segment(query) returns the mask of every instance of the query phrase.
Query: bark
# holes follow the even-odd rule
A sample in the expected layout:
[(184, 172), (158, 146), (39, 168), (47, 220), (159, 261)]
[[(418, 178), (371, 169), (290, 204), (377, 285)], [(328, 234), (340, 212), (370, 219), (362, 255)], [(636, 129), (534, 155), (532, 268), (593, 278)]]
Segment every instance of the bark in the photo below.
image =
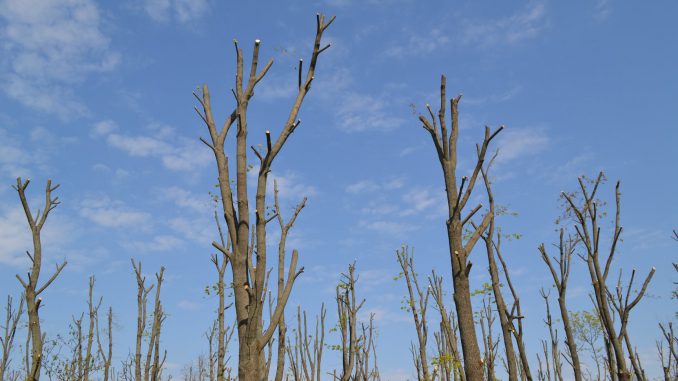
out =
[[(457, 184), (457, 141), (459, 129), (458, 120), (458, 103), (461, 97), (454, 98), (450, 101), (451, 113), (451, 130), (448, 136), (446, 116), (446, 78), (441, 76), (440, 107), (438, 114), (438, 122), (430, 105), (426, 105), (430, 119), (422, 115), (418, 116), (422, 126), (431, 135), (443, 173), (448, 204), (447, 230), (454, 289), (454, 299), (460, 333), (466, 378), (470, 381), (483, 380), (483, 375), (480, 351), (478, 346), (470, 294), (469, 275), (472, 265), (468, 258), (479, 237), (487, 228), (492, 217), (489, 213), (485, 215), (482, 221), (467, 240), (463, 242), (464, 226), (482, 206), (475, 207), (463, 220), (461, 214), (472, 193), (476, 181), (484, 162), (489, 143), (503, 127), (492, 133), (486, 128), (482, 145), (477, 147), (477, 161), (470, 179), (463, 177), (458, 189)], [(468, 179), (468, 186), (464, 188)]]
[(27, 355), (27, 381), (39, 381), (43, 360), (43, 350), (44, 334), (41, 329), (39, 311), (42, 301), (41, 294), (56, 278), (66, 265), (66, 261), (56, 267), (55, 271), (45, 283), (39, 286), (39, 279), (42, 268), (42, 254), (41, 231), (50, 212), (60, 203), (57, 197), (52, 198), (52, 192), (57, 189), (59, 185), (52, 187), (51, 180), (47, 181), (45, 192), (45, 203), (42, 213), (40, 211), (34, 216), (30, 209), (25, 192), (30, 180), (23, 181), (17, 177), (17, 183), (14, 187), (18, 194), (32, 234), (33, 253), (26, 253), (32, 265), (25, 280), (17, 274), (16, 277), (23, 287), (28, 317), (28, 334), (27, 343), (31, 344), (30, 357), (30, 363), (28, 359), (28, 346), (26, 347)]
[(501, 237), (500, 233), (497, 234), (497, 244), (494, 240), (495, 226), (495, 206), (494, 199), (488, 174), (489, 169), (496, 155), (495, 155), (487, 166), (487, 169), (481, 169), (481, 171), (488, 197), (489, 205), (489, 213), (493, 216), (486, 232), (482, 237), (486, 245), (486, 251), (488, 260), (488, 264), (495, 303), (497, 307), (504, 346), (508, 376), (510, 381), (518, 381), (518, 376), (515, 351), (513, 345), (513, 339), (511, 331), (514, 329), (512, 325), (510, 314), (506, 306), (501, 289), (498, 267), (495, 259), (494, 250), (496, 245), (498, 252), (498, 247)]
[[(298, 115), (302, 104), (311, 87), (319, 55), (330, 46), (321, 46), (322, 35), (335, 18), (328, 19), (318, 14), (313, 52), (305, 78), (302, 82), (303, 60), (299, 64), (299, 78), (297, 95), (276, 141), (272, 140), (270, 131), (266, 131), (266, 152), (262, 154), (247, 142), (248, 127), (247, 120), (249, 103), (257, 83), (262, 80), (272, 65), (272, 61), (268, 62), (262, 70), (258, 71), (260, 40), (255, 40), (249, 76), (245, 79), (242, 51), (235, 40), (236, 58), (236, 85), (233, 91), (236, 105), (221, 129), (217, 129), (212, 113), (209, 89), (205, 84), (200, 95), (195, 94), (203, 110), (195, 109), (208, 128), (211, 142), (201, 139), (214, 153), (217, 164), (219, 186), (223, 212), (230, 248), (213, 241), (213, 246), (227, 256), (232, 268), (238, 338), (238, 379), (242, 381), (254, 380), (259, 381), (267, 379), (264, 351), (279, 325), (295, 279), (304, 269), (296, 270), (298, 253), (293, 251), (286, 278), (267, 327), (262, 323), (266, 291), (267, 265), (266, 225), (272, 219), (265, 215), (268, 178), (273, 162), (290, 136), (299, 125)], [(250, 147), (259, 160), (254, 210), (250, 209), (247, 183), (249, 163), (247, 159), (247, 152)], [(236, 135), (235, 196), (232, 188), (229, 170), (229, 161), (224, 144), (227, 134), (234, 123), (237, 127)], [(254, 214), (254, 223), (250, 222), (250, 215)], [(277, 265), (284, 268), (284, 260)]]

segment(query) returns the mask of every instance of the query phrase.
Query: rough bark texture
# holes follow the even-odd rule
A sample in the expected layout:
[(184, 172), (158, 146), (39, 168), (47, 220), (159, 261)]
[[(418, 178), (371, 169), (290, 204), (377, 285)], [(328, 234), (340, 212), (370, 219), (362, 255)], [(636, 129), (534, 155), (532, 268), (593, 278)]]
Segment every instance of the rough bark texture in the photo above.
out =
[(42, 268), (42, 254), (41, 231), (49, 214), (59, 203), (58, 198), (52, 198), (52, 192), (57, 189), (58, 185), (52, 187), (51, 180), (47, 181), (45, 192), (45, 204), (43, 209), (34, 216), (30, 209), (25, 192), (30, 180), (23, 181), (17, 177), (17, 185), (13, 188), (17, 191), (31, 231), (33, 246), (33, 253), (26, 253), (32, 263), (26, 279), (16, 275), (24, 289), (28, 318), (28, 328), (27, 347), (30, 342), (30, 364), (28, 360), (28, 348), (27, 353), (27, 381), (39, 381), (43, 359), (43, 347), (44, 335), (41, 330), (39, 311), (42, 300), (39, 296), (56, 278), (66, 265), (66, 261), (56, 267), (55, 272), (42, 286), (38, 286), (39, 278)]
[(457, 140), (459, 131), (458, 116), (458, 104), (462, 96), (450, 99), (451, 117), (451, 130), (448, 136), (446, 116), (446, 78), (442, 75), (440, 91), (440, 107), (437, 120), (430, 105), (426, 105), (430, 119), (422, 115), (418, 116), (424, 128), (431, 135), (443, 173), (448, 204), (447, 230), (454, 289), (454, 298), (460, 334), (466, 377), (469, 381), (479, 381), (483, 379), (483, 370), (480, 351), (478, 346), (470, 294), (469, 275), (472, 265), (468, 258), (477, 241), (488, 226), (492, 218), (490, 213), (486, 214), (477, 229), (475, 229), (467, 240), (463, 240), (465, 225), (482, 206), (473, 208), (466, 217), (462, 218), (462, 212), (470, 197), (476, 181), (484, 162), (489, 143), (503, 127), (492, 133), (487, 127), (482, 145), (477, 147), (477, 161), (470, 179), (463, 177), (459, 188), (457, 184)]
[[(302, 78), (303, 60), (299, 61), (299, 74), (298, 91), (286, 121), (282, 124), (278, 138), (273, 142), (270, 131), (266, 131), (266, 153), (261, 153), (247, 142), (248, 126), (248, 107), (256, 85), (267, 73), (273, 62), (269, 61), (262, 70), (258, 71), (260, 40), (255, 41), (249, 75), (245, 77), (242, 51), (235, 40), (236, 60), (236, 82), (233, 91), (236, 105), (221, 129), (217, 129), (212, 112), (208, 87), (204, 84), (200, 95), (194, 94), (202, 107), (196, 110), (208, 129), (211, 141), (202, 140), (214, 153), (217, 164), (219, 188), (230, 249), (216, 242), (212, 244), (228, 257), (233, 276), (233, 287), (238, 334), (238, 378), (242, 381), (254, 380), (259, 381), (267, 379), (264, 351), (279, 325), (295, 279), (303, 270), (296, 270), (298, 255), (295, 249), (292, 254), (286, 281), (278, 295), (268, 326), (264, 326), (262, 318), (267, 290), (266, 282), (268, 269), (267, 259), (267, 223), (273, 219), (266, 215), (266, 204), (268, 177), (275, 159), (287, 140), (299, 125), (298, 115), (302, 104), (311, 87), (319, 55), (330, 46), (321, 46), (322, 35), (335, 18), (326, 19), (323, 15), (318, 15), (313, 51), (305, 79)], [(249, 164), (247, 154), (250, 147), (259, 160), (254, 210), (250, 209), (247, 183)], [(235, 196), (232, 188), (229, 161), (224, 144), (230, 128), (235, 123), (237, 127), (236, 135)], [(279, 269), (284, 267), (284, 261), (278, 262)], [(253, 213), (254, 222), (249, 221)]]

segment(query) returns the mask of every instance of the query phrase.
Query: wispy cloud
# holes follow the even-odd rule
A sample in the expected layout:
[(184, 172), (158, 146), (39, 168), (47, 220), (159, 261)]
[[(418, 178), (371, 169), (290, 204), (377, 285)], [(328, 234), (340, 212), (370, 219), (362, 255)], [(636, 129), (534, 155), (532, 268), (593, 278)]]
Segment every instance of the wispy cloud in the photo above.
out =
[(402, 235), (402, 234), (413, 231), (418, 228), (412, 224), (401, 222), (389, 220), (362, 220), (358, 222), (359, 227), (374, 231), (379, 233), (396, 236)]
[(338, 127), (345, 132), (384, 131), (396, 129), (405, 123), (405, 119), (394, 115), (390, 108), (390, 106), (383, 97), (352, 92), (346, 94), (342, 97), (336, 111), (336, 117), (338, 121)]
[(160, 159), (165, 168), (176, 171), (193, 171), (197, 168), (202, 168), (211, 163), (212, 157), (208, 149), (196, 141), (178, 135), (173, 128), (162, 125), (153, 125), (149, 127), (151, 133), (147, 135), (134, 135), (118, 133), (118, 129), (114, 122), (104, 121), (94, 125), (92, 135), (96, 137), (103, 137), (110, 146), (119, 149), (133, 157), (152, 157)]
[(183, 240), (171, 235), (156, 235), (150, 240), (142, 240), (134, 241), (126, 240), (121, 245), (131, 251), (144, 253), (153, 252), (159, 252), (168, 251), (179, 248), (185, 244)]
[(383, 190), (393, 190), (401, 188), (404, 186), (404, 180), (401, 176), (381, 183), (378, 183), (372, 180), (361, 180), (357, 182), (351, 184), (346, 187), (346, 192), (350, 194), (356, 194), (369, 193), (378, 191)]
[(123, 202), (118, 200), (113, 200), (107, 197), (100, 198), (86, 198), (81, 202), (80, 207), (79, 214), (83, 217), (91, 221), (100, 226), (108, 228), (134, 228), (144, 230), (149, 229), (151, 224), (151, 214), (137, 210), (128, 206)]
[(177, 21), (183, 24), (189, 23), (198, 19), (205, 15), (209, 9), (209, 2), (206, 0), (143, 0), (143, 10), (153, 21), (161, 23), (167, 23), (171, 21)]
[(434, 28), (429, 30), (427, 34), (423, 35), (416, 33), (408, 32), (409, 37), (407, 43), (395, 45), (388, 48), (384, 53), (387, 56), (400, 58), (406, 56), (410, 56), (427, 54), (447, 45), (450, 43), (450, 35), (445, 31), (439, 28)]
[[(24, 266), (29, 264), (27, 257), (25, 253), (33, 250), (30, 230), (23, 210), (19, 205), (17, 196), (17, 206), (0, 210), (0, 243), (0, 263), (15, 266)], [(68, 239), (75, 235), (72, 225), (58, 217), (58, 212), (58, 208), (51, 213), (48, 220), (45, 225), (41, 234), (43, 245), (50, 247), (50, 253), (62, 254), (64, 245), (68, 244)], [(62, 259), (50, 254), (50, 260)]]
[(116, 67), (120, 59), (120, 55), (110, 49), (110, 42), (101, 29), (100, 11), (94, 1), (88, 0), (55, 0), (51, 1), (29, 0), (2, 0), (0, 4), (0, 17), (3, 21), (0, 33), (3, 56), (0, 60), (1, 69), (0, 78), (4, 92), (10, 97), (27, 107), (58, 115), (63, 118), (82, 115), (87, 112), (87, 107), (74, 95), (73, 84), (81, 83), (90, 74), (110, 71)]
[(543, 130), (532, 128), (509, 128), (500, 134), (498, 145), (499, 153), (497, 160), (498, 163), (504, 163), (521, 157), (538, 154), (546, 149), (550, 143), (550, 139)]
[(597, 0), (595, 3), (593, 15), (595, 19), (599, 21), (603, 21), (607, 20), (612, 12), (611, 0)]
[(542, 2), (532, 2), (527, 8), (512, 15), (495, 20), (467, 20), (463, 22), (461, 37), (463, 43), (476, 45), (486, 47), (503, 44), (511, 45), (526, 40), (537, 37), (546, 25), (546, 5)]

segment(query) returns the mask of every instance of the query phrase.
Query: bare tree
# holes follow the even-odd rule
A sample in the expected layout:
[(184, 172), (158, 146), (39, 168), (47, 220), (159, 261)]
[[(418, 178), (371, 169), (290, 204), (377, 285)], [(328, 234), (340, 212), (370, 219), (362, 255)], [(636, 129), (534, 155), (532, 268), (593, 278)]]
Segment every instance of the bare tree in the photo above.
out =
[(518, 368), (518, 372), (521, 378), (528, 381), (532, 381), (532, 376), (524, 340), (523, 318), (519, 296), (512, 282), (508, 267), (502, 255), (501, 238), (501, 233), (499, 230), (496, 241), (493, 245), (497, 256), (502, 266), (503, 274), (513, 299), (511, 308), (504, 313), (507, 315), (511, 332), (515, 339), (518, 349), (520, 364)]
[(113, 339), (112, 326), (113, 314), (112, 307), (109, 307), (107, 315), (107, 328), (106, 333), (108, 337), (107, 348), (105, 352), (104, 350), (100, 336), (99, 322), (98, 315), (96, 317), (96, 325), (97, 353), (99, 357), (99, 360), (102, 365), (102, 369), (103, 381), (108, 381), (111, 373), (111, 368), (113, 349)]
[(410, 255), (408, 247), (404, 246), (395, 253), (402, 270), (402, 275), (405, 280), (408, 292), (406, 308), (412, 315), (416, 330), (418, 342), (416, 348), (413, 348), (413, 358), (417, 372), (418, 381), (428, 381), (433, 379), (429, 371), (429, 363), (427, 353), (428, 327), (428, 323), (426, 314), (428, 305), (428, 299), (430, 295), (430, 288), (422, 289), (419, 284), (418, 279), (418, 275), (415, 270), (413, 262), (413, 254)]
[(12, 296), (7, 296), (6, 312), (4, 326), (1, 327), (3, 331), (0, 339), (0, 343), (2, 347), (2, 357), (0, 357), (0, 381), (5, 380), (5, 374), (10, 372), (8, 372), (11, 361), (11, 355), (14, 343), (15, 334), (24, 308), (24, 296), (21, 295), (18, 305), (15, 310), (14, 307)]
[(358, 324), (357, 314), (364, 304), (366, 299), (364, 299), (358, 303), (356, 295), (356, 285), (358, 278), (355, 273), (355, 264), (350, 264), (347, 272), (341, 274), (341, 280), (336, 289), (336, 299), (337, 305), (339, 330), (341, 337), (341, 342), (340, 347), (342, 355), (342, 367), (339, 377), (334, 376), (342, 381), (347, 381), (351, 379), (359, 349)]
[(294, 344), (288, 341), (288, 345), (285, 347), (290, 364), (290, 369), (293, 380), (320, 381), (322, 369), (321, 368), (324, 344), (326, 308), (322, 303), (321, 308), (320, 315), (315, 317), (315, 327), (313, 332), (309, 332), (306, 312), (301, 312), (300, 306), (297, 307), (297, 327), (294, 331)]
[[(491, 189), (491, 183), (488, 174), (490, 168), (496, 156), (496, 153), (488, 164), (486, 169), (481, 168), (481, 172), (487, 193), (489, 204), (489, 213), (492, 217), (485, 234), (481, 235), (485, 243), (489, 269), (494, 297), (494, 301), (497, 307), (498, 314), (501, 328), (505, 354), (505, 361), (508, 373), (509, 380), (514, 381), (518, 380), (518, 373), (516, 361), (516, 356), (513, 344), (512, 330), (515, 330), (512, 323), (512, 317), (506, 305), (501, 289), (501, 285), (497, 263), (495, 259), (495, 248), (497, 245), (494, 238), (495, 232), (495, 205), (493, 193)], [(497, 240), (501, 241), (501, 234), (497, 233)]]
[(561, 354), (559, 347), (559, 342), (557, 330), (553, 326), (552, 316), (550, 311), (549, 294), (542, 289), (541, 288), (540, 293), (544, 301), (546, 308), (546, 318), (544, 321), (545, 325), (548, 327), (550, 339), (550, 357), (546, 340), (542, 340), (544, 358), (547, 368), (547, 379), (551, 379), (551, 370), (549, 363), (551, 364), (553, 371), (553, 380), (563, 381)]
[(565, 343), (568, 349), (568, 353), (571, 360), (574, 376), (576, 381), (582, 381), (582, 369), (580, 361), (576, 342), (567, 307), (566, 294), (570, 271), (571, 258), (575, 250), (577, 239), (569, 236), (566, 239), (564, 229), (561, 228), (559, 242), (557, 246), (559, 253), (559, 257), (551, 259), (543, 243), (539, 246), (539, 250), (541, 257), (548, 267), (552, 276), (555, 287), (558, 293), (558, 300), (561, 318), (566, 337)]
[(440, 367), (445, 370), (444, 374), (448, 377), (452, 374), (453, 380), (466, 381), (466, 376), (462, 369), (462, 364), (463, 360), (458, 348), (458, 326), (453, 314), (448, 312), (443, 299), (444, 291), (441, 276), (436, 275), (434, 270), (429, 278), (429, 289), (439, 311), (441, 316), (440, 328), (436, 338), (438, 350), (437, 362)]
[[(674, 380), (678, 379), (678, 336), (674, 334), (673, 324), (669, 322), (666, 328), (662, 323), (658, 323), (664, 340), (657, 341), (657, 348), (662, 368), (664, 379), (666, 381)], [(667, 347), (665, 354), (664, 343)]]
[[(650, 271), (634, 298), (631, 297), (635, 275), (634, 269), (625, 290), (621, 284), (621, 273), (615, 289), (611, 290), (607, 284), (607, 279), (622, 230), (620, 219), (620, 185), (618, 181), (615, 188), (615, 214), (613, 235), (604, 267), (601, 264), (600, 252), (602, 248), (600, 244), (599, 207), (596, 195), (599, 186), (605, 177), (601, 172), (592, 184), (593, 188), (589, 190), (583, 178), (578, 178), (582, 200), (582, 205), (577, 205), (573, 195), (563, 192), (562, 195), (575, 218), (575, 229), (586, 251), (585, 261), (587, 263), (594, 290), (594, 301), (608, 341), (608, 360), (611, 377), (615, 380), (626, 381), (631, 379), (631, 374), (626, 363), (625, 352), (622, 341), (627, 333), (627, 326), (630, 312), (642, 298), (655, 272), (654, 266)], [(642, 373), (638, 365), (632, 361), (632, 365), (637, 376)], [(615, 311), (618, 315), (619, 327), (617, 331), (614, 317)]]
[(451, 117), (451, 130), (448, 136), (446, 116), (446, 78), (442, 75), (440, 90), (440, 108), (436, 117), (430, 105), (426, 105), (430, 119), (422, 115), (418, 116), (424, 128), (431, 135), (443, 173), (447, 198), (449, 216), (447, 222), (447, 230), (454, 289), (454, 297), (464, 360), (464, 367), (467, 379), (473, 381), (482, 379), (481, 356), (477, 340), (470, 294), (469, 275), (472, 265), (469, 258), (473, 248), (483, 232), (488, 228), (492, 218), (491, 213), (487, 213), (483, 218), (478, 228), (473, 230), (468, 239), (464, 240), (464, 227), (482, 206), (476, 206), (463, 218), (462, 212), (470, 198), (478, 176), (482, 168), (490, 141), (498, 134), (503, 127), (491, 133), (488, 126), (485, 130), (485, 134), (482, 145), (478, 147), (476, 164), (470, 178), (462, 177), (461, 184), (457, 184), (457, 140), (459, 131), (458, 116), (458, 104), (462, 96), (450, 99)]
[(23, 287), (26, 302), (28, 318), (28, 332), (26, 352), (28, 359), (28, 343), (31, 347), (30, 356), (30, 365), (27, 364), (27, 381), (39, 381), (43, 357), (43, 345), (44, 335), (41, 329), (39, 310), (41, 306), (42, 300), (39, 296), (56, 278), (66, 265), (66, 260), (61, 265), (57, 264), (55, 271), (42, 286), (38, 286), (39, 278), (42, 268), (42, 251), (41, 232), (48, 215), (60, 203), (57, 197), (52, 198), (52, 192), (57, 189), (59, 185), (52, 187), (51, 180), (47, 181), (45, 192), (45, 206), (34, 215), (30, 209), (25, 192), (29, 184), (30, 180), (23, 181), (19, 177), (14, 188), (17, 191), (32, 234), (33, 248), (33, 254), (27, 251), (26, 253), (32, 264), (25, 280), (17, 274), (16, 277)]
[[(133, 259), (131, 260), (136, 277), (138, 290), (137, 297), (137, 308), (138, 312), (137, 321), (136, 350), (134, 360), (135, 380), (156, 381), (160, 379), (161, 372), (166, 356), (166, 350), (161, 361), (160, 357), (160, 335), (165, 316), (160, 298), (160, 294), (165, 268), (161, 267), (159, 273), (155, 274), (156, 280), (156, 284), (146, 287), (145, 284), (145, 278), (142, 274), (142, 269), (141, 262), (135, 263)], [(142, 360), (142, 344), (144, 333), (146, 329), (147, 311), (147, 296), (155, 286), (154, 310), (153, 308), (151, 328), (149, 333), (145, 360)]]
[[(326, 19), (323, 15), (317, 15), (316, 35), (308, 71), (303, 79), (303, 60), (299, 61), (298, 93), (277, 139), (273, 142), (270, 131), (266, 132), (266, 152), (262, 154), (247, 142), (248, 127), (247, 120), (249, 103), (254, 94), (255, 87), (265, 76), (274, 61), (270, 61), (258, 72), (260, 41), (255, 40), (249, 76), (245, 77), (243, 66), (243, 53), (235, 40), (237, 70), (233, 92), (236, 105), (221, 129), (217, 129), (212, 112), (210, 94), (207, 85), (203, 86), (200, 95), (194, 94), (202, 109), (195, 109), (209, 130), (210, 142), (201, 139), (214, 153), (217, 164), (220, 195), (225, 222), (231, 247), (227, 249), (221, 243), (213, 242), (214, 246), (230, 259), (232, 272), (239, 345), (238, 378), (242, 381), (266, 379), (264, 349), (272, 338), (278, 326), (295, 279), (301, 272), (296, 269), (298, 253), (293, 251), (286, 282), (277, 300), (273, 315), (267, 327), (264, 327), (262, 317), (265, 304), (267, 269), (266, 225), (272, 220), (266, 214), (266, 202), (268, 178), (273, 163), (287, 140), (299, 125), (298, 113), (314, 79), (318, 56), (330, 46), (321, 46), (322, 35), (335, 18)], [(234, 198), (229, 169), (229, 160), (223, 144), (233, 123), (237, 124), (236, 141), (236, 173)], [(254, 211), (249, 208), (247, 151), (251, 148), (259, 160)], [(255, 221), (250, 224), (250, 217), (253, 212)], [(278, 263), (279, 268), (285, 266), (284, 261)]]

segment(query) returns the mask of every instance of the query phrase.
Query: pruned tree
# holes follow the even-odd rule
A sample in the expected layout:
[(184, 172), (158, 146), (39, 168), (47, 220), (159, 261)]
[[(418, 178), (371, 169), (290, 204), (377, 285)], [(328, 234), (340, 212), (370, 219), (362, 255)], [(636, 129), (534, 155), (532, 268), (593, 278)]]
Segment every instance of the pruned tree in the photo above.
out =
[[(508, 309), (501, 288), (501, 284), (498, 266), (495, 257), (495, 247), (498, 252), (501, 238), (501, 233), (497, 231), (497, 237), (495, 242), (495, 219), (496, 215), (494, 198), (488, 173), (496, 156), (496, 153), (485, 168), (481, 167), (481, 172), (487, 193), (489, 205), (489, 210), (488, 215), (492, 216), (486, 231), (481, 236), (485, 243), (488, 262), (488, 269), (490, 274), (492, 289), (497, 310), (503, 339), (505, 356), (505, 363), (510, 381), (514, 381), (518, 380), (518, 371), (512, 333), (515, 329), (513, 326), (513, 321), (514, 317)], [(478, 229), (475, 225), (474, 228)]]
[[(298, 117), (301, 106), (312, 85), (319, 55), (330, 47), (321, 45), (323, 35), (334, 19), (318, 14), (313, 49), (308, 69), (303, 79), (303, 60), (299, 61), (297, 94), (287, 118), (282, 125), (278, 138), (273, 141), (270, 131), (266, 131), (266, 152), (262, 153), (247, 142), (248, 128), (248, 108), (256, 86), (267, 73), (274, 61), (269, 60), (262, 70), (258, 71), (260, 40), (255, 40), (249, 75), (245, 76), (242, 50), (235, 39), (236, 63), (235, 87), (232, 91), (236, 105), (219, 130), (213, 116), (210, 94), (207, 85), (203, 85), (200, 94), (194, 94), (202, 109), (195, 109), (209, 130), (210, 140), (201, 139), (214, 153), (217, 164), (220, 197), (230, 245), (228, 249), (218, 242), (213, 242), (213, 246), (227, 256), (231, 264), (238, 335), (238, 379), (242, 381), (267, 379), (268, 375), (263, 373), (265, 369), (264, 349), (272, 338), (278, 327), (295, 280), (304, 268), (297, 270), (298, 253), (293, 251), (286, 280), (277, 300), (272, 317), (265, 328), (263, 321), (268, 266), (267, 249), (267, 224), (273, 219), (266, 215), (268, 178), (274, 161), (291, 135), (301, 123)], [(251, 148), (259, 161), (254, 210), (250, 209), (247, 181), (249, 164), (246, 153)], [(236, 158), (235, 193), (232, 187), (228, 156), (224, 144), (229, 131), (234, 123), (237, 127), (235, 143)], [(278, 266), (284, 268), (284, 261), (279, 261)], [(249, 220), (253, 214), (254, 222)]]
[[(146, 287), (145, 284), (146, 278), (142, 274), (142, 267), (141, 262), (135, 263), (133, 259), (131, 261), (136, 276), (137, 286), (137, 321), (136, 348), (134, 360), (134, 368), (135, 380), (156, 381), (160, 379), (161, 372), (167, 353), (165, 350), (162, 359), (160, 357), (160, 338), (162, 326), (165, 319), (165, 315), (160, 298), (161, 287), (164, 279), (164, 272), (165, 268), (161, 267), (159, 272), (155, 274), (156, 279), (156, 283)], [(147, 296), (155, 288), (154, 306), (151, 318), (152, 318), (150, 330), (148, 337), (145, 360), (142, 357), (143, 336), (146, 331), (148, 315), (147, 314)]]
[(443, 173), (448, 207), (447, 231), (453, 279), (455, 308), (459, 326), (465, 373), (468, 380), (481, 380), (483, 376), (480, 352), (477, 339), (470, 294), (469, 276), (472, 265), (469, 258), (473, 248), (483, 232), (487, 229), (492, 219), (491, 213), (486, 214), (476, 229), (472, 231), (468, 239), (463, 239), (465, 226), (482, 206), (478, 205), (462, 218), (462, 212), (470, 198), (477, 179), (483, 165), (490, 142), (501, 130), (503, 126), (492, 132), (486, 126), (483, 142), (477, 149), (476, 163), (470, 178), (465, 176), (457, 183), (457, 141), (459, 132), (458, 111), (459, 96), (450, 100), (451, 122), (449, 134), (447, 129), (446, 110), (447, 99), (446, 94), (446, 79), (444, 74), (441, 78), (440, 95), (440, 105), (437, 118), (430, 105), (426, 105), (430, 119), (423, 115), (418, 116), (424, 128), (431, 135)]
[(109, 307), (107, 315), (107, 327), (106, 331), (107, 339), (107, 348), (105, 351), (100, 337), (101, 331), (99, 328), (99, 319), (97, 314), (95, 322), (96, 322), (97, 355), (102, 368), (103, 381), (108, 381), (110, 377), (112, 369), (111, 369), (113, 350), (113, 333), (112, 331), (113, 315), (112, 307)]
[[(607, 258), (603, 259), (599, 256), (602, 250), (599, 220), (601, 214), (596, 196), (597, 191), (605, 176), (601, 171), (592, 184), (591, 190), (582, 177), (578, 178), (582, 201), (579, 205), (573, 195), (563, 192), (562, 196), (566, 201), (570, 212), (574, 215), (575, 221), (574, 227), (586, 253), (582, 258), (586, 261), (593, 286), (593, 299), (608, 341), (607, 347), (609, 372), (613, 380), (627, 381), (631, 379), (631, 373), (627, 365), (624, 344), (630, 312), (642, 299), (656, 270), (653, 266), (635, 296), (631, 298), (635, 276), (635, 268), (625, 288), (621, 284), (621, 271), (615, 288), (609, 288), (607, 280), (622, 231), (620, 216), (620, 185), (618, 181), (615, 188), (615, 205), (614, 228), (609, 248), (607, 252)], [(639, 364), (633, 360), (634, 354), (629, 352), (634, 373), (639, 377), (643, 375)], [(619, 323), (617, 328), (615, 320)]]
[(565, 343), (568, 349), (568, 354), (571, 361), (574, 376), (576, 381), (582, 381), (582, 369), (577, 346), (577, 342), (570, 320), (570, 315), (567, 306), (566, 294), (571, 266), (571, 260), (577, 244), (578, 240), (574, 237), (569, 236), (565, 237), (565, 231), (561, 228), (557, 247), (559, 256), (551, 258), (546, 249), (543, 243), (538, 247), (542, 259), (549, 268), (558, 296), (558, 300), (561, 317), (561, 320), (566, 337)]
[(356, 357), (356, 363), (353, 380), (360, 381), (380, 381), (381, 379), (377, 363), (376, 346), (375, 340), (376, 334), (376, 329), (374, 325), (374, 314), (370, 314), (369, 323), (361, 323), (361, 333), (358, 340), (358, 349)]
[(341, 342), (339, 346), (342, 356), (342, 368), (339, 374), (333, 378), (343, 381), (349, 381), (353, 375), (354, 367), (356, 363), (356, 358), (359, 354), (360, 341), (361, 339), (358, 332), (359, 324), (357, 316), (358, 312), (364, 305), (365, 299), (359, 302), (356, 296), (356, 284), (359, 278), (355, 273), (355, 264), (350, 264), (346, 273), (342, 273), (340, 282), (337, 286), (336, 291), (336, 298), (338, 318), (338, 329), (341, 336)]
[(543, 288), (540, 290), (540, 294), (544, 300), (546, 308), (546, 317), (544, 321), (545, 325), (548, 326), (550, 342), (550, 353), (549, 350), (549, 346), (546, 340), (542, 340), (542, 344), (544, 356), (544, 361), (546, 365), (546, 379), (551, 381), (551, 368), (553, 372), (553, 380), (563, 381), (561, 354), (559, 347), (558, 331), (553, 325), (553, 321), (550, 309), (549, 296), (550, 298), (550, 292), (546, 292)]
[(443, 278), (437, 275), (433, 270), (429, 280), (429, 288), (441, 317), (439, 330), (435, 335), (438, 352), (437, 358), (434, 360), (442, 370), (438, 372), (448, 380), (451, 376), (453, 380), (466, 381), (466, 376), (462, 368), (463, 360), (458, 347), (458, 328), (457, 321), (454, 316), (453, 312), (448, 312), (444, 302)]
[(28, 334), (26, 344), (26, 356), (28, 360), (28, 348), (30, 344), (30, 364), (27, 360), (27, 381), (39, 381), (43, 359), (43, 349), (44, 334), (41, 329), (39, 311), (42, 301), (41, 295), (57, 277), (66, 265), (66, 261), (56, 265), (55, 271), (43, 284), (39, 285), (40, 275), (42, 268), (42, 248), (41, 231), (50, 213), (60, 202), (57, 197), (52, 198), (52, 194), (60, 185), (52, 186), (51, 180), (47, 180), (45, 191), (45, 203), (41, 213), (40, 208), (34, 216), (26, 198), (26, 190), (29, 184), (30, 180), (23, 181), (19, 177), (14, 188), (18, 193), (21, 203), (31, 231), (33, 246), (33, 253), (26, 252), (31, 263), (31, 267), (25, 279), (17, 274), (16, 277), (23, 287), (26, 304), (26, 310), (28, 317)]
[(413, 261), (413, 252), (411, 255), (408, 247), (404, 246), (395, 253), (402, 270), (401, 274), (405, 281), (408, 292), (406, 299), (406, 308), (412, 315), (417, 335), (417, 345), (413, 344), (413, 359), (417, 373), (417, 377), (419, 381), (431, 381), (433, 378), (429, 370), (429, 362), (427, 352), (428, 331), (427, 310), (430, 293), (430, 288), (421, 289)]
[[(678, 379), (678, 336), (675, 335), (673, 325), (670, 321), (665, 327), (662, 323), (658, 323), (662, 333), (662, 339), (658, 340), (656, 344), (665, 381), (675, 380)], [(664, 345), (666, 345), (666, 351), (665, 353)]]
[(2, 347), (2, 353), (0, 359), (0, 381), (5, 380), (5, 375), (10, 368), (12, 351), (14, 344), (14, 340), (24, 307), (24, 295), (21, 295), (17, 308), (15, 308), (12, 297), (8, 295), (5, 309), (6, 315), (5, 313), (4, 325), (1, 327), (2, 331), (2, 337), (0, 337), (0, 344)]
[(314, 331), (309, 331), (306, 310), (302, 313), (300, 305), (297, 308), (297, 327), (293, 331), (294, 342), (291, 342), (288, 337), (288, 343), (285, 348), (290, 365), (289, 367), (292, 379), (296, 381), (320, 381), (322, 372), (321, 366), (324, 346), (326, 309), (323, 302), (321, 306), (320, 315), (315, 317), (315, 322)]

